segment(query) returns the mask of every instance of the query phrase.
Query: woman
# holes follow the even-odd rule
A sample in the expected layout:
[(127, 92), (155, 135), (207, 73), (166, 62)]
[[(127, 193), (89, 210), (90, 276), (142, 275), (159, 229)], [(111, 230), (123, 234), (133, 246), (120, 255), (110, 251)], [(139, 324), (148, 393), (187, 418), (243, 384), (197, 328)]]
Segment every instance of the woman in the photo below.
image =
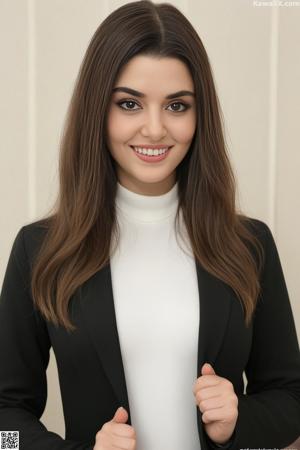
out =
[[(0, 357), (5, 362), (0, 369), (0, 421), (2, 430), (18, 430), (21, 450), (74, 449), (187, 450), (225, 448), (285, 447), (300, 435), (300, 356), (294, 320), (276, 246), (269, 228), (264, 222), (246, 216), (236, 210), (234, 178), (226, 152), (219, 107), (208, 57), (200, 39), (190, 23), (174, 6), (144, 0), (124, 5), (110, 14), (98, 28), (88, 47), (73, 94), (61, 146), (59, 195), (53, 211), (45, 218), (22, 227), (15, 238), (2, 287), (0, 309)], [(66, 428), (66, 440), (46, 429), (39, 419), (44, 411), (47, 395), (46, 371), (51, 345), (56, 355)], [(248, 380), (245, 392), (243, 372)]]

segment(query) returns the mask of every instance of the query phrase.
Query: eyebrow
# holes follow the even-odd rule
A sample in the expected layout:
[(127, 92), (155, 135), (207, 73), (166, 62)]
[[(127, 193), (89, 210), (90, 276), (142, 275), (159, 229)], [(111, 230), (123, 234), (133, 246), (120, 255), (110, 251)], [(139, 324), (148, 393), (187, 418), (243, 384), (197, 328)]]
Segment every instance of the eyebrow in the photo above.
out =
[[(124, 92), (133, 95), (137, 97), (145, 97), (145, 94), (131, 88), (125, 87), (116, 87), (111, 91), (116, 92)], [(195, 94), (192, 92), (188, 90), (182, 90), (177, 92), (169, 94), (164, 98), (168, 99), (172, 99), (177, 97), (186, 96), (191, 96), (195, 97)]]

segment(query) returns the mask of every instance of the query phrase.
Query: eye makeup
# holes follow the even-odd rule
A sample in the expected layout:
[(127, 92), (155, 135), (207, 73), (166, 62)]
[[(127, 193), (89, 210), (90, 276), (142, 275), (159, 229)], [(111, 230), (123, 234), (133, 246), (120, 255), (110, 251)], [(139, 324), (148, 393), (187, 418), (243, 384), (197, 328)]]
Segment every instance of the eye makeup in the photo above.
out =
[[(184, 109), (178, 110), (172, 110), (171, 108), (171, 112), (177, 113), (181, 113), (186, 111), (193, 106), (188, 103), (181, 101), (173, 101), (173, 102), (168, 105), (168, 106), (179, 105), (182, 107), (184, 107)], [(129, 108), (125, 108), (121, 105), (125, 103), (130, 104), (130, 103), (138, 105), (138, 104), (135, 100), (131, 99), (121, 99), (114, 103), (122, 109), (126, 111), (137, 111), (138, 109)]]

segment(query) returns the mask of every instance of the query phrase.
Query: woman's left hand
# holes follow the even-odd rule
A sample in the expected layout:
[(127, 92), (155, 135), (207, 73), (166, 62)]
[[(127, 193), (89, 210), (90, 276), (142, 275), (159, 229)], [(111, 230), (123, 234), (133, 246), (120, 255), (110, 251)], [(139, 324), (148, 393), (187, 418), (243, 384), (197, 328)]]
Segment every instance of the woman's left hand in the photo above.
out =
[(236, 425), (238, 414), (238, 398), (234, 391), (233, 384), (227, 379), (216, 375), (214, 370), (210, 364), (206, 363), (202, 366), (201, 375), (195, 382), (193, 388), (193, 392), (195, 396), (196, 403), (203, 414), (201, 419), (204, 423), (205, 432), (212, 441), (218, 444), (224, 444), (229, 440), (233, 433)]

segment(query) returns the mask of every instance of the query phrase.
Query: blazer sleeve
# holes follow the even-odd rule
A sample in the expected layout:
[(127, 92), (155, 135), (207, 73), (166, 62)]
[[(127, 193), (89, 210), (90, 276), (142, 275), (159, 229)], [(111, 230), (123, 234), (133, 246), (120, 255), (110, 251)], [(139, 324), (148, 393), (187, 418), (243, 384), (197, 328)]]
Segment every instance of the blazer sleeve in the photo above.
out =
[(281, 264), (277, 249), (270, 229), (264, 222), (254, 219), (256, 226), (260, 231), (264, 244), (265, 252), (265, 263), (261, 275), (261, 294), (256, 309), (253, 321), (253, 331), (251, 352), (245, 370), (247, 379), (246, 394), (238, 395), (238, 417), (231, 449), (252, 448), (277, 448), (281, 449), (295, 441), (300, 435), (300, 352), (292, 310)]
[(49, 352), (51, 344), (45, 324), (34, 309), (28, 284), (29, 276), (29, 266), (25, 251), (23, 237), (24, 226), (18, 233), (13, 243), (5, 273), (0, 296), (0, 429), (8, 431), (19, 431), (19, 444), (22, 450), (93, 450), (91, 443), (77, 442), (63, 439), (57, 434), (48, 430), (39, 419), (44, 412), (47, 396), (47, 384), (46, 371), (49, 360)]

